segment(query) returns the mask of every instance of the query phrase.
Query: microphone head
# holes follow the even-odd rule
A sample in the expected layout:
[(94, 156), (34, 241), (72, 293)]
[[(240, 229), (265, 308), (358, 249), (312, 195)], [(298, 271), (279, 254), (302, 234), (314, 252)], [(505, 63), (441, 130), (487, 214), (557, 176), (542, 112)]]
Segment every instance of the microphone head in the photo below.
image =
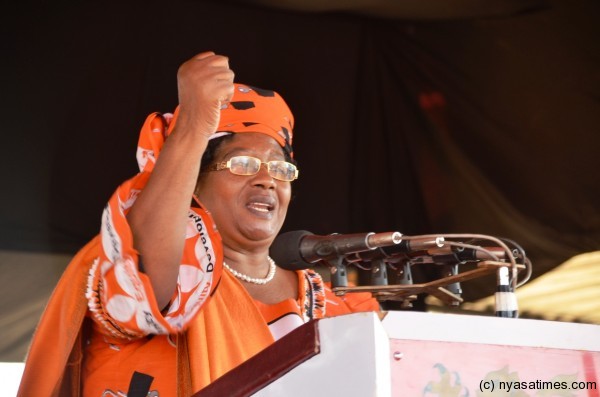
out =
[(287, 270), (300, 270), (309, 268), (314, 265), (304, 260), (301, 254), (300, 245), (303, 238), (308, 235), (313, 235), (313, 233), (302, 230), (298, 231), (292, 231), (283, 233), (277, 236), (273, 242), (269, 250), (269, 254), (278, 266)]

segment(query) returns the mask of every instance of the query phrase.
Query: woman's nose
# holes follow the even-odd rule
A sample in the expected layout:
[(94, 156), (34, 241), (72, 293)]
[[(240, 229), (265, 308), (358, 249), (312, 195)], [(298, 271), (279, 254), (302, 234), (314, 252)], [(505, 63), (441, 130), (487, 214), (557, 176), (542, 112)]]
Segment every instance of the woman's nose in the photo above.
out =
[(260, 186), (267, 188), (274, 188), (276, 184), (275, 179), (271, 177), (268, 171), (268, 166), (266, 163), (262, 163), (258, 173), (254, 175), (254, 181), (253, 181), (255, 185)]

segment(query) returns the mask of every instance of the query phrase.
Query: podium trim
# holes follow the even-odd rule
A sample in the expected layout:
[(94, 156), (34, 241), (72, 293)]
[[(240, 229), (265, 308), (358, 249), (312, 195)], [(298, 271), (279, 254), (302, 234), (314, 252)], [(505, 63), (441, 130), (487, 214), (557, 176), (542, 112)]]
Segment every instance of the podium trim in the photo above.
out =
[(193, 397), (220, 397), (224, 396), (239, 397), (250, 396), (320, 352), (319, 334), (317, 328), (317, 320), (311, 320), (287, 334), (265, 349), (217, 379), (213, 382), (193, 395)]

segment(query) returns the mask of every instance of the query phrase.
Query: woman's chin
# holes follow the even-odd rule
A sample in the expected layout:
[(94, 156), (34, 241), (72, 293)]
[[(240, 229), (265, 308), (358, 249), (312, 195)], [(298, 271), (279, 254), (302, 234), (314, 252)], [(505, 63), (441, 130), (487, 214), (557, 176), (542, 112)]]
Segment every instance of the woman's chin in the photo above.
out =
[(247, 230), (244, 234), (246, 238), (252, 241), (264, 241), (270, 244), (275, 238), (279, 232), (280, 226), (271, 225), (273, 226), (258, 228), (254, 228)]

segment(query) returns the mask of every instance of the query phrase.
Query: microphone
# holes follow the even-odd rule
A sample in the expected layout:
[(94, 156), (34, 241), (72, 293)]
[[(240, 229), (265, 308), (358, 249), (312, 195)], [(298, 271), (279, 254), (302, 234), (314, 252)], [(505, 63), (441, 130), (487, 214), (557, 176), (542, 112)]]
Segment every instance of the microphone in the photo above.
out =
[(346, 234), (332, 234), (323, 236), (315, 235), (310, 232), (301, 230), (283, 233), (277, 236), (270, 248), (270, 256), (280, 267), (290, 270), (298, 270), (312, 267), (314, 262), (333, 260), (349, 254), (373, 250), (380, 247), (385, 247), (399, 244), (402, 240), (402, 234), (398, 232)]

